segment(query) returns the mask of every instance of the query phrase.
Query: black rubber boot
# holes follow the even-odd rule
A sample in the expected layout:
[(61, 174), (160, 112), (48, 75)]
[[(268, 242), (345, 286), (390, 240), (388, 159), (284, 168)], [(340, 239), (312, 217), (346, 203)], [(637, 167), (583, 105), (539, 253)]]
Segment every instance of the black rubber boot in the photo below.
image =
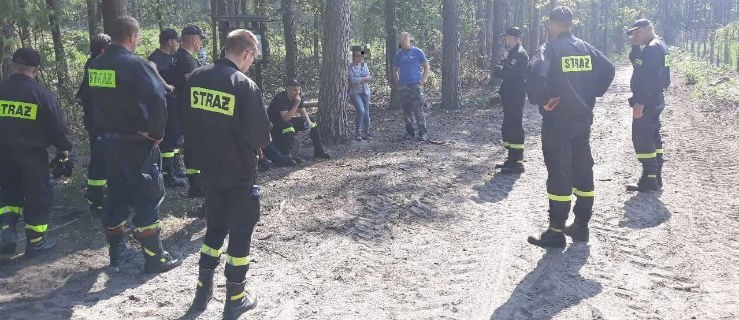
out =
[(39, 233), (29, 229), (26, 229), (26, 246), (25, 257), (32, 257), (46, 253), (47, 253), (56, 247), (56, 241), (49, 238), (47, 233)]
[(638, 183), (636, 184), (627, 185), (626, 190), (631, 192), (654, 191), (659, 190), (659, 188), (656, 175), (652, 176), (648, 176), (642, 175)]
[(174, 176), (180, 178), (186, 178), (187, 176), (184, 162), (184, 158), (181, 152), (178, 152), (173, 159)]
[(223, 320), (234, 320), (239, 319), (240, 316), (246, 312), (255, 308), (257, 303), (256, 295), (252, 292), (245, 292), (245, 282), (238, 283), (228, 282), (226, 286), (227, 292), (223, 315)]
[(145, 264), (144, 268), (145, 272), (150, 274), (166, 272), (173, 269), (182, 264), (182, 260), (174, 257), (164, 249), (160, 239), (160, 229), (150, 229), (137, 233), (136, 238), (141, 244), (145, 260)]
[(531, 244), (547, 249), (548, 248), (553, 248), (562, 249), (566, 247), (566, 240), (564, 235), (561, 229), (550, 227), (549, 229), (540, 235), (529, 236), (527, 240)]
[(108, 247), (110, 266), (117, 269), (124, 263), (128, 261), (133, 257), (134, 251), (126, 245), (125, 241), (124, 226), (120, 226), (113, 229), (106, 229), (106, 239)]
[(314, 157), (324, 159), (329, 159), (331, 158), (329, 154), (325, 151), (321, 142), (320, 136), (317, 129), (315, 127), (310, 130), (311, 141), (312, 140), (314, 147)]
[(583, 242), (587, 243), (589, 240), (589, 231), (588, 224), (582, 222), (577, 219), (575, 219), (573, 223), (567, 226), (563, 229), (563, 233), (568, 236), (571, 237), (574, 242)]
[(175, 168), (175, 157), (169, 158), (162, 158), (163, 174), (163, 178), (165, 187), (170, 188), (181, 188), (187, 186), (187, 181), (179, 176), (178, 178)]
[(0, 228), (0, 255), (12, 255), (16, 253), (17, 242), (16, 227), (16, 222), (4, 222)]
[(206, 310), (208, 303), (211, 299), (213, 294), (213, 286), (214, 270), (210, 269), (200, 268), (199, 273), (195, 296), (192, 305), (192, 309), (200, 311)]
[(204, 191), (202, 185), (200, 181), (200, 174), (188, 174), (188, 181), (190, 186), (187, 194), (189, 198), (197, 198), (204, 197)]
[(85, 198), (88, 200), (89, 208), (91, 216), (98, 218), (102, 216), (103, 212), (105, 186), (98, 186), (88, 185), (85, 194)]

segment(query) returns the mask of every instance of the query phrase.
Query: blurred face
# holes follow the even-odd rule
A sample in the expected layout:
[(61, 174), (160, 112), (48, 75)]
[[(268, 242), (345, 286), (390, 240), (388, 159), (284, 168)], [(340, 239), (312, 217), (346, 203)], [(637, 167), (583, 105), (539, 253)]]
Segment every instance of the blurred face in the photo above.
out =
[(353, 52), (352, 56), (353, 58), (353, 62), (356, 63), (361, 63), (363, 59), (363, 54), (362, 56), (361, 52)]
[(289, 86), (288, 88), (287, 86), (287, 91), (288, 97), (292, 100), (294, 100), (301, 92), (301, 87), (299, 86)]
[(255, 54), (255, 50), (246, 50), (243, 55), (243, 59), (244, 67), (242, 68), (242, 72), (246, 73), (248, 70), (252, 65), (254, 61)]
[(170, 39), (168, 42), (169, 51), (173, 53), (177, 51), (179, 49), (180, 45), (180, 41), (179, 41), (176, 39)]
[(509, 48), (513, 48), (518, 42), (518, 38), (514, 37), (515, 36), (506, 35), (504, 38), (505, 45)]
[(400, 41), (401, 46), (404, 48), (409, 48), (410, 46), (410, 35), (406, 34), (401, 34)]
[(140, 33), (137, 31), (130, 36), (129, 41), (131, 52), (135, 52), (138, 45), (140, 41)]
[(630, 43), (633, 45), (640, 45), (648, 43), (651, 39), (651, 31), (648, 25), (647, 27), (641, 27), (634, 30), (630, 36)]
[(199, 51), (201, 48), (203, 44), (203, 40), (201, 37), (197, 36), (195, 37), (193, 37), (193, 42), (195, 51)]

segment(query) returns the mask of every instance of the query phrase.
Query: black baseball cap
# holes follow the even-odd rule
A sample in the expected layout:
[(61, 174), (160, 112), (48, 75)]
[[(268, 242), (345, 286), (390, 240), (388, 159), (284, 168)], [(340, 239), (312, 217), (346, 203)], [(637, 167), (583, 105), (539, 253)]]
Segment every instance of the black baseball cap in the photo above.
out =
[(627, 35), (631, 35), (636, 29), (649, 26), (652, 25), (651, 21), (647, 19), (640, 19), (638, 20), (632, 24), (631, 28), (627, 31)]
[(565, 6), (557, 6), (550, 12), (549, 19), (550, 21), (563, 22), (572, 22), (573, 20), (573, 13), (571, 9), (569, 7)]
[(165, 29), (164, 29), (160, 32), (159, 39), (160, 44), (165, 43), (166, 43), (170, 40), (175, 40), (179, 41), (180, 37), (178, 33), (174, 30), (169, 28)]
[(41, 63), (41, 57), (37, 51), (31, 48), (18, 48), (14, 53), (11, 60), (15, 63), (30, 67), (38, 67)]
[(206, 39), (207, 37), (199, 27), (195, 25), (188, 25), (182, 30), (181, 34), (182, 36), (189, 35), (196, 35), (202, 37), (200, 38)]
[(501, 38), (503, 36), (510, 36), (519, 37), (522, 35), (522, 31), (520, 28), (516, 27), (509, 27), (505, 32), (500, 34)]
[(286, 87), (291, 87), (300, 86), (303, 84), (296, 78), (292, 78), (294, 79), (289, 79), (285, 84)]

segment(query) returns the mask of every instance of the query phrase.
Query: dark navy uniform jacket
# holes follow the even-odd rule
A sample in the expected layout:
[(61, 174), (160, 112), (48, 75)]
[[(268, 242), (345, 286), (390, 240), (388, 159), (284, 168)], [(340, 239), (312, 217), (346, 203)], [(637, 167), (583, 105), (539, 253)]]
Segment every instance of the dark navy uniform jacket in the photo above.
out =
[[(571, 132), (589, 128), (593, 120), (593, 110), (596, 98), (604, 95), (615, 77), (615, 67), (601, 52), (588, 43), (576, 37), (571, 32), (565, 32), (542, 46), (531, 61), (529, 73), (527, 79), (527, 93), (532, 103), (539, 105), (545, 126), (552, 130), (565, 130)], [(560, 97), (559, 105), (552, 111), (542, 109), (549, 99), (555, 97)]]
[(630, 85), (633, 96), (630, 100), (630, 104), (641, 104), (647, 107), (659, 107), (664, 105), (664, 98), (663, 91), (671, 84), (670, 71), (670, 64), (671, 64), (668, 47), (662, 39), (656, 38), (643, 48), (633, 45), (629, 57), (634, 69), (631, 79)]
[(104, 53), (93, 60), (88, 71), (88, 84), (90, 89), (96, 127), (102, 133), (135, 134), (139, 132), (147, 132), (151, 138), (158, 139), (163, 138), (167, 114), (164, 94), (165, 90), (147, 62), (117, 44), (111, 44)]
[(70, 150), (72, 146), (65, 118), (56, 99), (50, 91), (43, 87), (34, 79), (26, 75), (14, 74), (7, 79), (0, 82), (0, 148), (27, 148), (44, 150), (52, 144), (57, 150), (64, 151)]
[(508, 53), (507, 57), (499, 63), (498, 67), (494, 71), (494, 76), (503, 79), (500, 89), (501, 96), (507, 93), (518, 93), (523, 94), (525, 93), (526, 79), (529, 61), (529, 57), (525, 49), (520, 44), (516, 44)]
[(258, 150), (269, 144), (271, 126), (263, 102), (262, 93), (255, 83), (239, 70), (234, 63), (226, 59), (221, 59), (212, 64), (196, 69), (185, 84), (182, 93), (185, 101), (182, 107), (185, 132), (186, 150), (190, 150), (192, 166), (207, 173), (238, 178), (252, 177), (256, 172)]

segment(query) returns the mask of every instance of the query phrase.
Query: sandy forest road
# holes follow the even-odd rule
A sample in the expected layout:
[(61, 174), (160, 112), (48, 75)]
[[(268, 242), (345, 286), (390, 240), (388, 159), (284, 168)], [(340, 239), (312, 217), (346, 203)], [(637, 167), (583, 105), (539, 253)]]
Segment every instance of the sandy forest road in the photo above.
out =
[[(721, 113), (690, 100), (677, 79), (663, 117), (666, 150), (665, 189), (661, 194), (626, 194), (623, 184), (637, 180), (638, 169), (630, 141), (630, 111), (627, 107), (629, 67), (621, 64), (611, 91), (598, 103), (592, 137), (597, 197), (590, 245), (571, 245), (563, 252), (546, 252), (526, 244), (525, 235), (540, 231), (546, 224), (545, 170), (540, 148), (538, 111), (530, 106), (526, 108), (527, 172), (519, 177), (494, 175), (491, 167), (504, 156), (501, 147), (490, 143), (499, 139), (500, 109), (488, 110), (469, 109), (447, 114), (433, 109), (430, 118), (433, 137), (452, 142), (442, 146), (400, 141), (399, 120), (395, 113), (378, 112), (374, 119), (378, 130), (376, 141), (341, 147), (335, 160), (312, 164), (296, 171), (272, 170), (264, 178), (263, 218), (256, 231), (252, 254), (255, 260), (247, 278), (260, 295), (259, 307), (244, 318), (248, 319), (739, 319), (739, 116)], [(96, 230), (93, 249), (87, 249), (90, 240), (77, 230), (93, 228), (86, 223), (65, 229), (57, 236), (72, 243), (63, 248), (72, 255), (54, 255), (51, 267), (36, 259), (12, 267), (0, 266), (0, 314), (15, 319), (196, 319), (185, 313), (193, 294), (203, 223), (189, 218), (166, 218), (167, 245), (174, 251), (190, 254), (182, 267), (157, 277), (142, 276), (135, 265), (116, 274), (105, 271), (105, 250)], [(217, 319), (222, 308), (224, 279), (219, 269), (215, 299), (200, 319)]]

